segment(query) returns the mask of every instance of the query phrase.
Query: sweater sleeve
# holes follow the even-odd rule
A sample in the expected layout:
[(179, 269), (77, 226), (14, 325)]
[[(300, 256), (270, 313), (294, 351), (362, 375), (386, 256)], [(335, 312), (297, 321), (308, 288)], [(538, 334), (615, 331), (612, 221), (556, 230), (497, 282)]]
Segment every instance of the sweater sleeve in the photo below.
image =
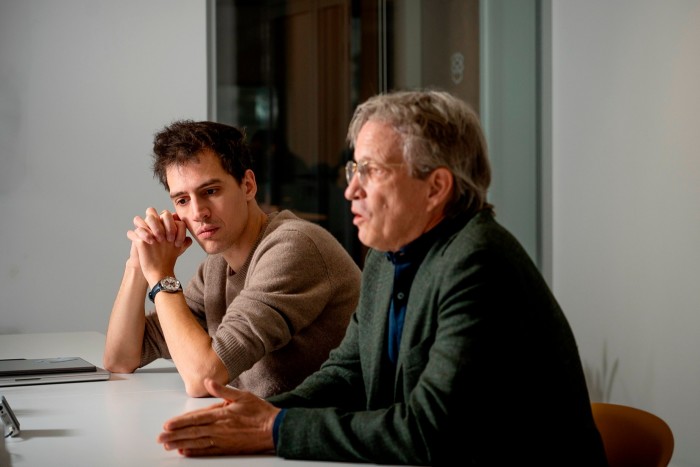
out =
[(256, 249), (246, 269), (237, 274), (245, 274), (245, 282), (228, 307), (221, 323), (213, 337), (213, 347), (226, 366), (232, 379), (249, 369), (266, 355), (287, 345), (294, 335), (314, 322), (330, 300), (332, 287), (324, 257), (314, 241), (305, 233), (297, 230), (280, 228), (263, 239)]

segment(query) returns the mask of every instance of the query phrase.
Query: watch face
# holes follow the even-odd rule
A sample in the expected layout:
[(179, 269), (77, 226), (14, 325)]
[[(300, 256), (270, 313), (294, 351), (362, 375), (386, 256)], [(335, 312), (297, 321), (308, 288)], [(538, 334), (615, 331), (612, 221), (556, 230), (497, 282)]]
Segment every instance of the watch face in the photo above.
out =
[(166, 291), (170, 291), (172, 292), (179, 291), (181, 287), (181, 285), (179, 281), (173, 277), (167, 277), (160, 281), (162, 288)]

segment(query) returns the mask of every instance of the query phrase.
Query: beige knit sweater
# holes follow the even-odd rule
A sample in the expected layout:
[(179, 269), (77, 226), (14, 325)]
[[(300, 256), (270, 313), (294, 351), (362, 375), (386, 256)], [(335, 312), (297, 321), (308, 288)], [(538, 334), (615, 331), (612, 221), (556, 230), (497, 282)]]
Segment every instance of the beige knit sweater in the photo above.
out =
[[(357, 265), (336, 239), (322, 227), (299, 218), (289, 211), (272, 214), (256, 245), (240, 271), (232, 272), (221, 255), (208, 255), (185, 289), (185, 297), (192, 312), (212, 338), (212, 346), (228, 370), (232, 386), (251, 391), (262, 398), (294, 388), (323, 363), (331, 350), (339, 344), (358, 299), (361, 273)], [(141, 367), (160, 357), (171, 358), (155, 311), (147, 316)]]

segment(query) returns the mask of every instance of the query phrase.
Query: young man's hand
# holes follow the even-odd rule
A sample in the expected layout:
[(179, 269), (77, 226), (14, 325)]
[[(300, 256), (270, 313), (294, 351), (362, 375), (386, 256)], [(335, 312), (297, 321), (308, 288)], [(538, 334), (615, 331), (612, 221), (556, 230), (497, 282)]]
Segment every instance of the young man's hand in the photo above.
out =
[(134, 221), (134, 229), (127, 232), (127, 236), (132, 242), (130, 261), (137, 261), (150, 285), (154, 284), (164, 276), (173, 274), (176, 260), (192, 243), (192, 239), (186, 235), (187, 231), (185, 224), (174, 214), (164, 209), (160, 214), (150, 206), (146, 211), (145, 217), (135, 216)]

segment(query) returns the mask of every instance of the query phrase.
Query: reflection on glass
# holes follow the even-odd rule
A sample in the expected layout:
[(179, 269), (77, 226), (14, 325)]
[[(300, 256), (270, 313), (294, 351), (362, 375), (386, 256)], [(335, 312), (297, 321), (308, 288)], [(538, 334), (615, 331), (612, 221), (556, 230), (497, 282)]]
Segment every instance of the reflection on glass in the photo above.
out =
[(472, 102), (478, 108), (478, 36), (478, 0), (323, 0), (216, 0), (216, 120), (244, 127), (253, 151), (259, 203), (266, 209), (291, 209), (300, 216), (324, 226), (344, 245), (361, 266), (364, 253), (351, 220), (348, 202), (343, 197), (345, 186), (344, 164), (352, 158), (345, 141), (347, 126), (356, 105), (370, 96), (390, 89), (435, 86), (449, 90)]

